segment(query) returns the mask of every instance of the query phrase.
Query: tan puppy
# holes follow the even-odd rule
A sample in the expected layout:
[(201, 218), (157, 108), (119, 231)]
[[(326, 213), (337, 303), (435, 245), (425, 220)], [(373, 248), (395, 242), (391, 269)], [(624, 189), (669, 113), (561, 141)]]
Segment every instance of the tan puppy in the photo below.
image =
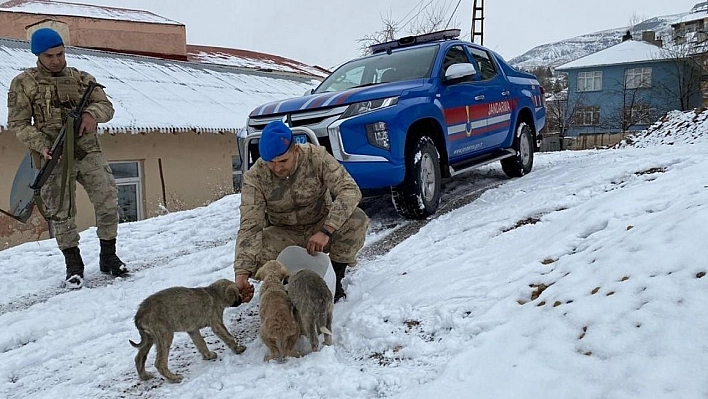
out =
[(236, 342), (223, 323), (223, 312), (226, 307), (235, 307), (241, 304), (241, 298), (236, 284), (231, 280), (221, 279), (206, 287), (189, 288), (185, 287), (172, 287), (150, 295), (140, 305), (134, 319), (137, 328), (140, 334), (141, 342), (137, 344), (130, 340), (131, 345), (140, 349), (134, 360), (140, 379), (145, 380), (152, 378), (152, 374), (145, 371), (146, 358), (153, 344), (157, 346), (155, 365), (160, 374), (171, 382), (180, 382), (182, 377), (168, 370), (168, 356), (175, 332), (187, 332), (205, 361), (215, 359), (217, 355), (209, 350), (199, 330), (208, 326), (234, 353), (241, 354), (246, 348)]
[(303, 269), (296, 272), (289, 278), (288, 293), (295, 308), (295, 314), (303, 334), (308, 337), (313, 352), (317, 352), (319, 348), (319, 334), (324, 333), (324, 345), (332, 345), (332, 335), (331, 328), (333, 316), (333, 296), (324, 279), (313, 270)]
[(261, 339), (271, 352), (263, 358), (265, 362), (272, 359), (283, 360), (285, 356), (297, 357), (298, 355), (295, 351), (295, 346), (300, 335), (299, 325), (295, 319), (293, 305), (282, 283), (283, 279), (288, 276), (288, 272), (284, 265), (276, 260), (272, 260), (265, 263), (257, 272), (254, 277), (262, 281), (259, 293), (259, 314), (261, 322), (260, 331)]

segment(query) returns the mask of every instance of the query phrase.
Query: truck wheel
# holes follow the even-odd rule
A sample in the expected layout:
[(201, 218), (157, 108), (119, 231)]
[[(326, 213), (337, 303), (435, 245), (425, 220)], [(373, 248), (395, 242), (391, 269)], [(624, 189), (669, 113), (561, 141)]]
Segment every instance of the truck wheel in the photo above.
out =
[(517, 152), (516, 156), (503, 159), (501, 163), (504, 173), (509, 177), (520, 177), (530, 172), (533, 165), (534, 149), (535, 145), (533, 141), (533, 136), (531, 127), (525, 122), (520, 122), (516, 128), (515, 137), (513, 144), (513, 149)]
[(438, 152), (431, 138), (424, 136), (417, 142), (412, 150), (406, 157), (406, 171), (405, 180), (399, 185), (392, 188), (392, 198), (394, 206), (400, 215), (409, 219), (423, 219), (435, 213), (440, 203), (441, 182), (440, 161)]

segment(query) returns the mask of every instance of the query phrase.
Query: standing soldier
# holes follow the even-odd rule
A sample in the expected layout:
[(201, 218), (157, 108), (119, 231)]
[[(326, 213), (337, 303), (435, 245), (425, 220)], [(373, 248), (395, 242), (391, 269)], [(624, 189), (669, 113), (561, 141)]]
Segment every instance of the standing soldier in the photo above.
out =
[[(89, 74), (66, 65), (64, 42), (57, 32), (47, 27), (34, 32), (31, 37), (31, 50), (38, 58), (36, 67), (27, 69), (12, 80), (8, 95), (8, 128), (13, 131), (18, 139), (36, 155), (48, 161), (52, 156), (50, 148), (57, 137), (67, 116), (78, 103), (89, 83), (96, 80)], [(109, 166), (103, 155), (97, 135), (97, 124), (107, 122), (113, 117), (114, 108), (99, 85), (94, 90), (80, 118), (75, 154), (62, 154), (63, 158), (74, 156), (74, 165), (70, 179), (78, 182), (84, 187), (94, 208), (97, 222), (97, 234), (100, 240), (100, 271), (117, 277), (125, 275), (128, 271), (125, 265), (118, 257), (115, 250), (118, 219), (117, 188)], [(52, 220), (56, 240), (65, 257), (66, 267), (66, 286), (70, 288), (82, 288), (84, 265), (78, 246), (79, 238), (72, 208), (75, 201), (75, 187), (72, 183), (62, 188), (62, 167), (55, 167), (41, 190), (41, 198), (46, 208), (46, 217)], [(60, 198), (64, 191), (64, 199)]]
[(336, 276), (335, 302), (346, 296), (341, 283), (347, 266), (355, 266), (357, 253), (363, 246), (370, 219), (358, 206), (362, 194), (352, 177), (324, 147), (294, 143), (292, 132), (283, 122), (275, 121), (265, 127), (259, 142), (260, 157), (251, 169), (245, 173), (241, 197), (240, 214), (240, 226), (237, 239), (234, 265), (236, 280), (244, 301), (249, 302), (253, 295), (253, 288), (248, 280), (265, 262), (276, 258), (283, 249), (292, 245), (304, 247), (311, 254), (328, 251)]

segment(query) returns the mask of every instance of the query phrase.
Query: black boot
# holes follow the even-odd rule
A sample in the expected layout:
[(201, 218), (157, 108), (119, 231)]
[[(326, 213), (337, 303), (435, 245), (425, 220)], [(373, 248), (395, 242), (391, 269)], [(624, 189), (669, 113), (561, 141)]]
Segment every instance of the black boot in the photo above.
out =
[(84, 265), (78, 247), (72, 247), (61, 250), (65, 257), (66, 269), (65, 287), (72, 289), (78, 289), (83, 287), (83, 277)]
[(341, 282), (345, 275), (347, 265), (346, 263), (332, 262), (332, 264), (335, 274), (336, 278), (336, 282), (334, 298), (335, 303), (341, 299), (346, 298), (346, 294), (342, 286)]
[(128, 270), (124, 263), (120, 260), (116, 254), (116, 238), (111, 240), (100, 240), (100, 257), (99, 266), (102, 273), (110, 274), (116, 277), (126, 275)]

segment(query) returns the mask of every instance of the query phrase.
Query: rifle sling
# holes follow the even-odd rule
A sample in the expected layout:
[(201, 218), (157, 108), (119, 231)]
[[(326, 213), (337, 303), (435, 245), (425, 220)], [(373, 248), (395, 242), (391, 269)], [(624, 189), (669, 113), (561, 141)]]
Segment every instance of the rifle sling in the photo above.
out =
[[(66, 123), (67, 123), (66, 130), (70, 134), (66, 134), (63, 145), (62, 173), (61, 180), (59, 204), (56, 211), (53, 215), (48, 215), (41, 199), (41, 189), (37, 189), (34, 194), (35, 202), (40, 213), (46, 220), (59, 221), (64, 221), (76, 215), (76, 206), (72, 199), (76, 184), (73, 172), (74, 168), (75, 146), (74, 124), (75, 120), (72, 116), (68, 116)], [(64, 206), (64, 201), (68, 185), (69, 192), (69, 202), (66, 217), (62, 218), (58, 217)]]

